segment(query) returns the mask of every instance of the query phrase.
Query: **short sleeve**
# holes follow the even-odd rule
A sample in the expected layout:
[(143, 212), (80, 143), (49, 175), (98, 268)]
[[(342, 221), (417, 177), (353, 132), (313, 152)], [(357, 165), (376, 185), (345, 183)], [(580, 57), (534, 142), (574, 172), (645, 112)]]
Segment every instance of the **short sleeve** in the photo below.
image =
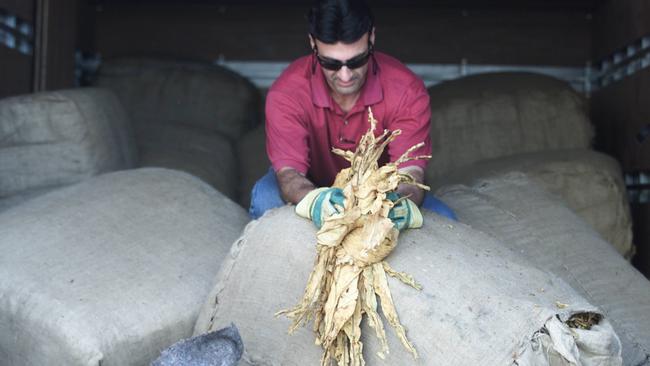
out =
[(277, 171), (284, 167), (289, 167), (295, 169), (301, 173), (306, 174), (309, 168), (309, 155), (308, 136), (309, 132), (307, 128), (306, 117), (304, 113), (297, 102), (288, 95), (282, 92), (270, 90), (267, 96), (265, 108), (266, 120), (266, 138), (267, 154), (275, 171)]
[[(395, 161), (412, 146), (413, 146), (423, 141), (424, 146), (414, 151), (410, 156), (427, 155), (431, 155), (432, 149), (430, 135), (429, 136), (431, 113), (429, 97), (423, 83), (420, 79), (415, 79), (408, 87), (394, 114), (394, 119), (389, 122), (389, 129), (394, 130), (399, 129), (403, 132), (388, 146), (388, 153), (390, 161)], [(413, 160), (401, 164), (400, 168), (411, 166), (418, 166), (425, 170), (428, 160)]]

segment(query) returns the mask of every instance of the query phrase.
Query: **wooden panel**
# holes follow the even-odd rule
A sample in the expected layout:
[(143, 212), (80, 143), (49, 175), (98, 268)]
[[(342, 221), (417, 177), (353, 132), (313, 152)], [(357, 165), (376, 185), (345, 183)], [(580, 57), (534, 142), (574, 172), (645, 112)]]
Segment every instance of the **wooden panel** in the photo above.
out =
[(94, 52), (95, 34), (95, 13), (96, 15), (95, 7), (89, 0), (84, 0), (78, 1), (77, 31), (77, 49), (87, 52)]
[(65, 6), (61, 6), (62, 2), (53, 0), (37, 0), (36, 27), (37, 31), (35, 54), (35, 91), (51, 90), (74, 87), (75, 83), (75, 48), (77, 40), (78, 14), (78, 0), (65, 0)]
[(545, 11), (510, 9), (473, 9), (401, 8), (381, 12), (376, 16), (380, 21), (379, 30), (385, 37), (386, 47), (399, 58), (412, 62), (435, 63), (457, 63), (464, 58), (470, 63), (484, 64), (584, 66), (590, 57), (590, 21), (583, 12)]
[(52, 1), (50, 9), (49, 36), (48, 70), (46, 89), (50, 90), (73, 87), (75, 82), (74, 70), (75, 66), (75, 46), (77, 38), (77, 1), (71, 0), (67, 0), (65, 6), (60, 6), (60, 1)]
[[(641, 127), (650, 122), (650, 105), (646, 102), (650, 96), (650, 69), (645, 69), (638, 73), (609, 85), (594, 94), (592, 102), (592, 118), (598, 130), (597, 147), (618, 158), (623, 165), (624, 170), (641, 170), (650, 168), (650, 147), (648, 142), (642, 145), (638, 144), (634, 138)], [(635, 0), (601, 0), (596, 7), (594, 25), (594, 54), (597, 60), (609, 55), (633, 42), (643, 35), (650, 34), (650, 2)]]
[(0, 58), (1, 62), (0, 71), (0, 98), (21, 94), (25, 94), (31, 92), (32, 82), (32, 57), (20, 53), (15, 50), (5, 48), (0, 46)]
[(596, 144), (597, 148), (619, 159), (625, 171), (640, 170), (650, 170), (650, 141), (646, 140), (643, 144), (636, 141), (636, 135), (642, 127), (650, 122), (650, 74), (650, 68), (646, 68), (638, 73), (607, 86), (594, 94), (591, 103), (592, 119), (597, 130), (597, 139)]
[[(33, 56), (23, 54), (14, 49), (10, 49), (0, 45), (0, 98), (15, 95), (29, 93), (32, 89)], [(34, 4), (33, 0), (0, 0), (0, 8), (8, 12), (33, 25), (34, 11)]]
[(0, 9), (4, 9), (9, 10), (12, 14), (16, 15), (22, 19), (27, 21), (33, 24), (34, 16), (34, 0), (0, 0)]
[[(650, 122), (650, 106), (647, 102), (650, 97), (650, 69), (646, 69), (632, 76), (617, 81), (594, 94), (592, 105), (592, 118), (598, 130), (597, 146), (604, 151), (616, 157), (622, 164), (624, 170), (650, 170), (650, 141), (643, 144), (636, 142), (635, 137), (641, 127)], [(634, 0), (604, 0), (596, 7), (594, 30), (594, 52), (598, 58), (606, 56), (634, 41), (643, 35), (650, 34), (650, 2)]]
[(602, 0), (596, 8), (594, 22), (594, 53), (595, 59), (600, 59), (608, 55), (642, 36), (650, 34), (650, 1), (646, 0)]
[[(590, 9), (594, 7), (595, 0), (371, 0), (372, 7), (405, 5), (412, 6), (426, 5), (463, 7), (474, 6), (480, 6), (493, 8), (498, 7), (514, 7), (530, 9), (531, 8), (553, 8)], [(94, 2), (101, 4), (132, 3), (185, 3), (223, 5), (261, 5), (267, 2), (267, 0), (94, 0)], [(308, 6), (310, 2), (303, 0), (273, 0), (274, 5), (279, 5)]]
[(105, 58), (132, 56), (168, 57), (201, 60), (215, 60), (221, 55), (231, 59), (288, 59), (297, 57), (308, 51), (305, 25), (303, 19), (303, 8), (270, 8), (262, 10), (246, 7), (182, 6), (175, 5), (107, 5), (97, 14), (96, 31), (96, 49)]
[[(458, 63), (465, 57), (470, 63), (485, 64), (559, 65), (568, 66), (584, 66), (591, 54), (591, 22), (585, 10), (536, 8), (478, 8), (463, 9), (455, 7), (412, 6), (388, 7), (384, 6), (374, 9), (377, 20), (377, 47), (405, 62), (440, 63)], [(307, 27), (305, 18), (306, 6), (234, 5), (215, 6), (204, 4), (189, 5), (140, 3), (132, 4), (105, 2), (97, 14), (95, 49), (106, 58), (125, 56), (147, 56), (207, 60), (213, 60), (221, 56), (233, 60), (290, 60), (309, 52), (306, 37)]]

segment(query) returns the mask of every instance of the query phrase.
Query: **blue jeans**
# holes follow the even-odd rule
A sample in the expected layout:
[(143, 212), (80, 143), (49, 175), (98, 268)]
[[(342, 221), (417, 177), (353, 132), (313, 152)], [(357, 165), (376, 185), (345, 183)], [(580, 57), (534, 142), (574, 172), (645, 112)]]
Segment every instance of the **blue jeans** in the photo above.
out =
[[(251, 197), (251, 204), (249, 210), (250, 216), (254, 219), (261, 217), (267, 210), (285, 205), (285, 203), (281, 197), (279, 186), (276, 177), (275, 173), (271, 167), (268, 172), (263, 177), (258, 180), (252, 190)], [(457, 221), (457, 217), (451, 208), (435, 197), (430, 193), (426, 193), (421, 207), (453, 220)]]

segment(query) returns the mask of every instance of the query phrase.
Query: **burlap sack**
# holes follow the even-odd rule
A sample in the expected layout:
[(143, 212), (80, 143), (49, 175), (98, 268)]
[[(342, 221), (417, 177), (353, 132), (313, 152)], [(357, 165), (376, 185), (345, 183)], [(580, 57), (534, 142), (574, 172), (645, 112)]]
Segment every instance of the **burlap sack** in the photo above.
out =
[(163, 61), (150, 59), (119, 59), (105, 61), (100, 68), (96, 84), (114, 90), (127, 109), (135, 125), (150, 125), (171, 124), (188, 125), (219, 133), (234, 141), (259, 123), (259, 93), (253, 84), (243, 77), (225, 68), (209, 64), (186, 62)]
[(23, 191), (17, 194), (4, 198), (0, 199), (0, 212), (22, 204), (27, 201), (31, 199), (39, 196), (53, 190), (54, 190), (60, 187), (52, 186), (54, 187), (49, 187), (39, 188)]
[(566, 83), (546, 76), (528, 73), (495, 73), (470, 76), (443, 83), (430, 88), (432, 115), (431, 138), (434, 152), (426, 173), (427, 181), (435, 185), (438, 178), (457, 168), (481, 160), (529, 152), (557, 149), (587, 148), (593, 136), (592, 126), (586, 114), (584, 100)]
[(239, 141), (237, 146), (240, 171), (241, 187), (239, 203), (246, 208), (250, 207), (251, 192), (254, 185), (268, 170), (271, 165), (266, 152), (265, 130), (262, 124), (252, 131), (248, 133)]
[(233, 146), (226, 138), (219, 134), (202, 128), (173, 124), (171, 125), (141, 125), (136, 128), (136, 133), (140, 154), (140, 166), (147, 167), (160, 167), (181, 170), (200, 178), (225, 195), (233, 200), (237, 200), (239, 188), (239, 171)]
[(627, 260), (634, 255), (634, 247), (632, 241), (632, 222), (624, 184), (620, 167), (617, 161), (606, 155), (585, 149), (576, 150), (560, 150), (521, 154), (507, 157), (482, 161), (454, 171), (438, 180), (439, 185), (434, 187), (456, 183), (469, 183), (479, 178), (497, 175), (515, 171), (523, 172), (533, 181), (552, 194), (561, 197), (568, 207), (589, 224), (608, 242), (612, 244)]
[(505, 175), (475, 180), (470, 187), (462, 186), (444, 187), (437, 192), (441, 199), (453, 208), (461, 221), (496, 238), (505, 246), (521, 254), (538, 267), (552, 272), (566, 281), (591, 303), (603, 310), (610, 319), (623, 344), (624, 365), (650, 365), (650, 282), (621, 257), (612, 247), (561, 202), (559, 198), (548, 193), (520, 173), (510, 173)]
[(247, 213), (234, 203), (195, 178), (184, 173), (161, 169), (138, 169), (104, 175), (44, 195), (0, 214), (0, 365), (61, 365), (72, 366), (145, 365), (157, 357), (161, 350), (182, 338), (190, 336), (199, 311), (222, 259), (248, 220)]
[[(535, 353), (532, 345), (539, 336), (537, 332), (558, 314), (562, 320), (575, 311), (590, 310), (597, 312), (559, 278), (534, 268), (516, 254), (497, 241), (462, 224), (454, 223), (426, 211), (424, 228), (417, 230), (410, 230), (401, 235), (396, 249), (387, 259), (393, 268), (411, 273), (424, 289), (420, 292), (391, 278), (389, 284), (400, 319), (421, 357), (417, 361), (403, 348), (392, 329), (386, 324), (390, 353), (383, 361), (376, 355), (380, 348), (372, 329), (365, 325), (363, 331), (364, 353), (367, 365), (505, 365), (509, 364), (530, 365), (529, 359), (538, 361), (548, 349)], [(290, 205), (271, 211), (248, 225), (243, 235), (233, 246), (229, 257), (223, 264), (195, 326), (195, 335), (233, 323), (239, 328), (245, 347), (243, 365), (318, 365), (321, 351), (309, 326), (301, 328), (291, 336), (286, 333), (290, 323), (286, 318), (274, 318), (275, 311), (292, 307), (302, 296), (315, 256), (315, 229), (310, 221), (297, 217)], [(617, 365), (620, 343), (605, 319), (599, 328), (588, 332), (608, 348), (602, 358), (602, 365)], [(568, 304), (565, 309), (558, 309), (556, 301)], [(560, 337), (554, 346), (569, 339), (566, 335)]]
[(93, 175), (111, 171), (130, 168), (135, 165), (136, 153), (130, 124), (128, 118), (116, 97), (110, 91), (94, 88), (84, 88), (32, 94), (8, 98), (0, 100), (0, 199), (34, 190), (40, 190), (78, 182)]

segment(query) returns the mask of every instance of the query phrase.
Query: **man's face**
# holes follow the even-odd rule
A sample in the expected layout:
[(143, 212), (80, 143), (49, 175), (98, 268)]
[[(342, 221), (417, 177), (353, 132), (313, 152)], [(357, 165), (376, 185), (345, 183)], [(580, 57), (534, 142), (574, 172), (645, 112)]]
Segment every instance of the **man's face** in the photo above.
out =
[[(323, 73), (330, 88), (333, 92), (341, 96), (352, 96), (359, 93), (366, 79), (369, 62), (364, 65), (355, 69), (351, 69), (346, 66), (341, 67), (339, 70), (335, 71), (322, 68)], [(339, 42), (332, 44), (327, 44), (319, 41), (311, 39), (312, 47), (316, 46), (320, 57), (344, 62), (367, 52), (369, 47), (369, 34), (366, 34), (355, 42), (350, 44)], [(370, 41), (374, 43), (374, 33), (373, 31)]]

